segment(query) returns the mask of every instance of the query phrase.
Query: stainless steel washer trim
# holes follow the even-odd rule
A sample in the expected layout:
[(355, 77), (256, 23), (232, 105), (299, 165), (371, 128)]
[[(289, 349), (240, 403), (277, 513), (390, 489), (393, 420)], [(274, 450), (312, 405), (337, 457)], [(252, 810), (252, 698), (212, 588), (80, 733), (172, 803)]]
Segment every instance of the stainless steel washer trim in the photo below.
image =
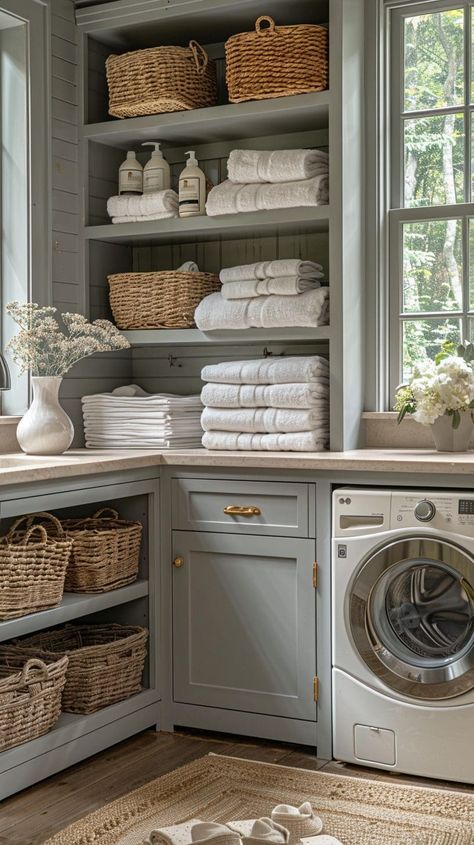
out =
[(469, 586), (469, 596), (474, 583), (474, 560), (460, 547), (453, 543), (438, 538), (423, 536), (409, 536), (377, 547), (365, 558), (351, 582), (348, 594), (348, 618), (353, 641), (361, 657), (370, 670), (389, 687), (408, 696), (426, 700), (454, 698), (474, 688), (474, 648), (460, 655), (457, 660), (447, 661), (444, 667), (428, 668), (419, 667), (415, 662), (405, 661), (392, 654), (380, 640), (370, 622), (369, 608), (373, 589), (380, 578), (393, 566), (418, 559), (426, 559), (443, 564), (455, 571)]

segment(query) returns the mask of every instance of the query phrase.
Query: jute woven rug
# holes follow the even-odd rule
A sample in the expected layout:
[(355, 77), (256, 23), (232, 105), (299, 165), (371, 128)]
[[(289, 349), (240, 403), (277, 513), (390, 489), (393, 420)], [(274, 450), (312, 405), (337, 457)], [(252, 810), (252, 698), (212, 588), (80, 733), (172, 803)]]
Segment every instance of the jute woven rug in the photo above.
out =
[(338, 776), (214, 755), (209, 755), (182, 767), (141, 787), (68, 827), (48, 841), (45, 845), (139, 845), (153, 828), (178, 823), (194, 817), (206, 820), (224, 821), (257, 817), (269, 814), (273, 806), (279, 803), (301, 804), (302, 800), (310, 800), (314, 809), (323, 820), (325, 833), (335, 836), (345, 845), (474, 845), (474, 794), (391, 784), (346, 776)]

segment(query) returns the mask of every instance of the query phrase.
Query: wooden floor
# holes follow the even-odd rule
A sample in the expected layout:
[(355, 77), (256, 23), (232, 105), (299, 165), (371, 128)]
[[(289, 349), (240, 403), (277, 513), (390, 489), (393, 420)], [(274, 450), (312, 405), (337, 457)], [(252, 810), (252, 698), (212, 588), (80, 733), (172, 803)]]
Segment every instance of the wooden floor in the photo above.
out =
[(260, 761), (335, 773), (443, 788), (473, 791), (471, 786), (400, 776), (318, 759), (310, 749), (294, 746), (219, 735), (191, 732), (182, 732), (171, 734), (147, 731), (36, 785), (6, 800), (0, 805), (0, 845), (38, 845), (72, 822), (128, 792), (163, 774), (210, 752)]

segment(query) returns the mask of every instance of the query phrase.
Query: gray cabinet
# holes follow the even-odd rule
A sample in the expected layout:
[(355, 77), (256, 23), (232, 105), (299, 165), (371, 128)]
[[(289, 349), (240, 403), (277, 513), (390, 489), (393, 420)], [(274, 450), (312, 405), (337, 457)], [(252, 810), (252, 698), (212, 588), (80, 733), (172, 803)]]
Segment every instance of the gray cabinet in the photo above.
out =
[(173, 613), (174, 702), (316, 722), (316, 709), (313, 681), (316, 671), (316, 608), (313, 574), (315, 543), (312, 539), (233, 535), (220, 533), (174, 530), (173, 535), (173, 580), (172, 591)]

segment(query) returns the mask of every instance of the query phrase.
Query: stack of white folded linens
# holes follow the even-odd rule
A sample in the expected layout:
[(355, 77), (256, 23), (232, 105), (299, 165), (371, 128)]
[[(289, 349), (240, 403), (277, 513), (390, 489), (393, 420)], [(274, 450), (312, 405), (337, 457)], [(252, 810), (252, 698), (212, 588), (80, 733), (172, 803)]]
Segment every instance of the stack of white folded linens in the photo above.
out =
[(315, 327), (328, 324), (329, 315), (329, 288), (320, 285), (324, 275), (320, 263), (292, 258), (262, 261), (251, 264), (225, 268), (220, 271), (221, 290), (203, 299), (195, 311), (195, 323), (201, 331), (291, 327)]
[(202, 404), (198, 395), (186, 396), (167, 394), (149, 394), (136, 384), (117, 388), (110, 393), (97, 394), (82, 397), (83, 414), (86, 448), (155, 448), (159, 449), (174, 448), (198, 448), (201, 444), (202, 431), (200, 423)]
[(321, 451), (328, 447), (329, 435), (329, 368), (327, 360), (319, 356), (291, 357), (244, 361), (232, 361), (204, 367), (201, 376), (206, 383), (200, 396), (205, 407), (200, 420), (204, 431), (202, 445), (209, 450), (315, 451)]
[(107, 202), (107, 211), (114, 224), (157, 220), (178, 217), (178, 196), (176, 192), (170, 189), (139, 195), (121, 195), (110, 197)]
[(241, 212), (251, 212), (270, 209), (326, 205), (329, 201), (328, 162), (328, 153), (317, 149), (302, 149), (267, 151), (237, 149), (231, 152), (228, 161), (228, 179), (211, 189), (206, 204), (207, 215), (212, 216)]

